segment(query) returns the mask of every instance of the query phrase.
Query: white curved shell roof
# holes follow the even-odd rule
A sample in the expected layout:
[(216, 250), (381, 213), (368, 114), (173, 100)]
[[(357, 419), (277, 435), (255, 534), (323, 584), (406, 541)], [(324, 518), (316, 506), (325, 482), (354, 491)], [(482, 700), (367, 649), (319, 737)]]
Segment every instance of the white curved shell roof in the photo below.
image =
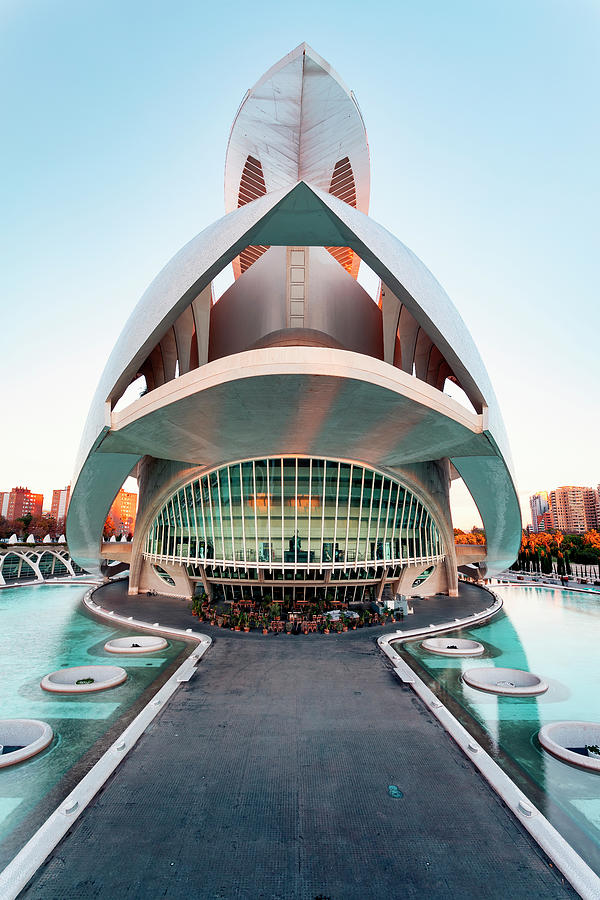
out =
[[(93, 402), (81, 441), (67, 523), (67, 535), (72, 558), (89, 571), (99, 567), (102, 529), (107, 510), (126, 476), (144, 454), (203, 465), (228, 461), (234, 442), (236, 458), (283, 452), (320, 454), (348, 458), (350, 446), (354, 458), (389, 468), (447, 456), (464, 479), (479, 508), (486, 529), (488, 572), (500, 571), (513, 562), (520, 538), (520, 514), (504, 427), (490, 381), (473, 340), (453, 304), (426, 266), (400, 241), (366, 215), (369, 189), (368, 149), (361, 117), (353, 98), (329, 66), (303, 44), (270, 70), (247, 96), (234, 122), (227, 156), (226, 191), (228, 214), (195, 237), (164, 267), (137, 304), (108, 361)], [(437, 348), (474, 404), (474, 414), (457, 409), (444, 393), (387, 361), (333, 348), (258, 348), (214, 361), (201, 360), (197, 368), (166, 381), (121, 414), (111, 409), (169, 330), (210, 285), (213, 278), (247, 246), (349, 247), (367, 263)], [(357, 209), (329, 193), (332, 161), (342, 151), (352, 159), (357, 189)], [(241, 169), (248, 154), (261, 157), (267, 193), (236, 209)], [(256, 403), (251, 418), (243, 414), (252, 396), (246, 385), (255, 376), (271, 402), (264, 410)], [(316, 152), (310, 125), (321, 108), (325, 116), (323, 143)], [(344, 119), (333, 130), (338, 140), (328, 151), (329, 101)], [(280, 116), (284, 138), (260, 127), (265, 117)], [(215, 424), (209, 446), (198, 431), (208, 416)], [(302, 104), (288, 105), (291, 84), (302, 84)], [(286, 425), (281, 444), (271, 426), (278, 415)], [(354, 385), (357, 408), (341, 400), (348, 385)], [(235, 418), (236, 409), (243, 413), (231, 434), (218, 424)], [(310, 414), (320, 419), (323, 428), (310, 431)], [(305, 397), (310, 396), (315, 407), (307, 411)]]

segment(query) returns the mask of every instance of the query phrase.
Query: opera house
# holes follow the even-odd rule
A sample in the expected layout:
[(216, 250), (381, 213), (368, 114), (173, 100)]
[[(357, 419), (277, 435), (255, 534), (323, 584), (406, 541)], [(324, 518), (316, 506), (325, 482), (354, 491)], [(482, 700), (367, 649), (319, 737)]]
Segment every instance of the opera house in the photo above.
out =
[[(296, 597), (359, 601), (397, 593), (411, 595), (458, 592), (457, 558), (449, 500), (451, 480), (462, 477), (482, 516), (488, 544), (469, 549), (482, 574), (495, 574), (512, 563), (519, 547), (521, 521), (506, 435), (491, 383), (471, 336), (447, 295), (422, 262), (392, 234), (368, 216), (370, 188), (369, 146), (361, 113), (354, 95), (327, 62), (304, 43), (271, 68), (244, 97), (231, 128), (225, 167), (225, 215), (186, 244), (156, 277), (135, 308), (106, 365), (82, 437), (67, 524), (67, 540), (73, 560), (90, 572), (105, 571), (108, 558), (130, 564), (129, 593), (149, 591), (188, 598), (202, 588), (212, 598), (230, 600), (244, 594), (293, 601)], [(138, 479), (139, 513), (132, 545), (101, 544), (104, 520), (114, 497), (129, 474)], [(231, 263), (235, 281), (217, 300), (212, 281)], [(373, 297), (357, 280), (361, 263), (378, 276), (379, 288)]]

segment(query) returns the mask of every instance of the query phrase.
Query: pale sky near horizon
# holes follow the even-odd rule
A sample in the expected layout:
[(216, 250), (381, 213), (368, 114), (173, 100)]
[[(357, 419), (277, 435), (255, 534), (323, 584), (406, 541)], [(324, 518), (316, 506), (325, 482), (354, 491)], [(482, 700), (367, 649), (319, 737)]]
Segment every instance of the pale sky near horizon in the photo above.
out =
[[(277, 60), (304, 40), (329, 61), (356, 95), (368, 130), (372, 171), (371, 214), (420, 256), (448, 292), (476, 341), (499, 399), (511, 445), (525, 522), (529, 522), (528, 494), (564, 484), (596, 485), (600, 482), (598, 409), (600, 312), (597, 300), (600, 127), (598, 115), (600, 4), (594, 0), (421, 0), (359, 4), (307, 0), (299, 7), (274, 2), (214, 4), (131, 0), (0, 0), (0, 56), (3, 130), (0, 199), (2, 286), (0, 491), (21, 483), (43, 493), (49, 507), (52, 489), (69, 482), (83, 425), (102, 368), (130, 312), (151, 280), (185, 242), (223, 214), (223, 167), (229, 129), (244, 92)], [(472, 505), (460, 495), (454, 501), (455, 525), (469, 529), (476, 521)]]

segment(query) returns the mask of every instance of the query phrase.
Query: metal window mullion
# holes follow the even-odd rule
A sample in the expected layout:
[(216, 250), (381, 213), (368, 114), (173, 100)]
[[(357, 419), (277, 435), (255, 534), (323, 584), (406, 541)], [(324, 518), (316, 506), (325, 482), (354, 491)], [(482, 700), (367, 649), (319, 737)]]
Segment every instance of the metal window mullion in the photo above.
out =
[[(170, 498), (167, 504), (167, 531), (168, 535), (167, 544), (167, 550), (171, 544), (171, 521), (175, 522), (174, 521), (174, 510), (172, 502), (172, 498)], [(174, 553), (167, 552), (166, 559), (174, 562)], [(175, 540), (173, 540), (172, 545), (174, 550)]]
[(212, 498), (212, 494), (210, 478), (210, 474), (206, 475), (207, 481), (207, 493), (209, 504), (210, 515), (211, 533), (213, 548), (213, 564), (215, 564), (217, 560), (215, 531), (214, 526), (214, 514)]
[(284, 568), (285, 548), (284, 549), (285, 541), (285, 529), (284, 512), (285, 504), (284, 481), (284, 471), (283, 458), (279, 458), (281, 478), (281, 561), (282, 569)]
[(402, 565), (405, 561), (404, 558), (402, 546), (403, 540), (404, 516), (405, 509), (406, 505), (406, 500), (408, 492), (406, 488), (407, 487), (403, 487), (403, 502), (401, 515), (400, 519), (399, 530), (399, 539), (400, 561)]
[[(397, 525), (397, 517), (400, 493), (401, 487), (399, 483), (397, 483), (397, 494), (392, 523), (392, 558), (396, 563), (397, 559), (394, 552), (395, 548), (395, 537)], [(399, 549), (401, 553), (401, 542), (399, 538)]]
[(294, 563), (297, 567), (298, 559), (298, 457), (295, 460), (295, 487), (294, 518)]
[(221, 533), (222, 545), (222, 560), (224, 566), (226, 563), (226, 552), (223, 527), (223, 518), (222, 501), (220, 485), (220, 469), (215, 474), (216, 476), (219, 511), (219, 525)]
[(335, 505), (334, 530), (333, 537), (333, 568), (335, 568), (336, 563), (337, 527), (339, 508), (339, 499), (340, 479), (341, 465), (338, 461), (337, 466), (336, 498)]
[[(371, 491), (369, 513), (367, 532), (365, 560), (371, 562), (369, 555), (370, 549), (370, 545), (371, 525), (372, 521), (373, 499), (374, 492), (375, 472), (371, 470), (372, 479), (371, 482)], [(375, 562), (376, 552), (376, 547), (372, 562)]]
[(235, 532), (233, 518), (233, 513), (232, 492), (230, 472), (230, 466), (227, 466), (227, 474), (229, 493), (229, 505), (230, 519), (231, 535), (232, 551), (233, 565), (236, 566)]
[[(179, 515), (180, 547), (180, 551), (177, 555), (179, 561), (181, 561), (181, 547), (183, 543), (183, 512), (181, 507), (180, 496), (180, 490), (176, 491), (177, 503), (177, 507), (179, 511)], [(177, 536), (176, 538), (175, 548), (177, 548)], [(176, 529), (176, 536), (177, 534), (177, 527)]]
[[(381, 510), (383, 498), (383, 487), (384, 479), (382, 475), (381, 479), (380, 498), (377, 516), (377, 525), (375, 541), (375, 560), (377, 560), (377, 548), (379, 535), (381, 515)], [(382, 553), (382, 564), (384, 563), (383, 552)]]
[(388, 490), (388, 494), (386, 514), (383, 541), (383, 545), (382, 549), (383, 553), (383, 562), (385, 566), (386, 560), (386, 546), (388, 527), (391, 503), (391, 495), (392, 491), (393, 483), (391, 479), (387, 479), (389, 485)]
[(323, 459), (323, 479), (322, 502), (321, 532), (320, 550), (321, 572), (323, 569), (324, 560), (323, 557), (324, 531), (325, 510), (326, 496), (326, 483), (327, 461)]
[(258, 537), (257, 498), (256, 475), (256, 469), (255, 460), (252, 460), (252, 466), (253, 488), (254, 500), (255, 540), (255, 556), (256, 566), (258, 567), (259, 556), (258, 547)]
[[(196, 480), (192, 482), (190, 486), (192, 501), (194, 516), (194, 530), (196, 542), (195, 545), (195, 549), (194, 562), (196, 562), (198, 557), (199, 544), (198, 523), (198, 515), (195, 500), (195, 486), (198, 482), (197, 478)], [(191, 553), (190, 556), (191, 559)]]
[[(355, 558), (357, 565), (359, 561), (360, 535), (361, 533), (362, 515), (362, 510), (364, 487), (365, 470), (364, 467), (361, 467), (362, 473), (361, 488), (359, 508), (359, 515), (357, 535)], [(365, 558), (366, 560), (366, 553)]]
[[(199, 487), (199, 491), (201, 507), (201, 511), (203, 534), (204, 551), (203, 558), (206, 562), (207, 555), (208, 531), (206, 527), (206, 522), (203, 495), (202, 476), (198, 480)], [(198, 558), (200, 556), (198, 552)]]
[(240, 479), (240, 490), (241, 508), (242, 528), (243, 548), (244, 564), (247, 568), (246, 545), (245, 522), (245, 502), (243, 480), (243, 475), (242, 464), (238, 463)]
[(272, 551), (271, 528), (271, 501), (270, 478), (270, 459), (266, 459), (267, 483), (267, 498), (268, 528), (267, 532), (268, 540), (268, 560), (271, 565), (272, 563)]
[(348, 560), (349, 524), (353, 482), (353, 464), (350, 465), (350, 475), (348, 489), (348, 504), (347, 515), (346, 532), (344, 554), (344, 565), (347, 566)]
[[(410, 543), (409, 532), (411, 520), (411, 516), (414, 497), (411, 491), (410, 496), (409, 510), (408, 513), (406, 529), (406, 539), (407, 545), (408, 561), (410, 565), (411, 560)], [(415, 555), (413, 551), (413, 558), (412, 561), (415, 562)], [(414, 551), (414, 538), (413, 540), (413, 549)]]
[(419, 501), (420, 511), (418, 529), (419, 551), (419, 557), (422, 561), (423, 555), (422, 541), (421, 534), (421, 526), (423, 515), (423, 511), (424, 509), (423, 504)]
[(307, 549), (308, 555), (307, 557), (308, 567), (310, 567), (311, 541), (311, 531), (312, 509), (312, 456), (309, 460), (309, 486), (308, 509), (308, 545)]

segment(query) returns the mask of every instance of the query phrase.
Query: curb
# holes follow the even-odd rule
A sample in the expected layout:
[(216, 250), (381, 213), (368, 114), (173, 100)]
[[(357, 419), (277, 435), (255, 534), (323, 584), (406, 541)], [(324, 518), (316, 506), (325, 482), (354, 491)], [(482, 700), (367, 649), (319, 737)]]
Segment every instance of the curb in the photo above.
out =
[(600, 900), (600, 878), (530, 801), (480, 744), (476, 741), (411, 668), (390, 646), (391, 641), (407, 641), (419, 636), (430, 635), (465, 627), (489, 618), (502, 608), (502, 599), (488, 588), (483, 588), (495, 597), (495, 603), (481, 614), (423, 629), (414, 629), (408, 632), (397, 632), (379, 638), (377, 642), (381, 652), (391, 661), (394, 673), (403, 684), (409, 685), (454, 741), (552, 862), (584, 900)]
[(182, 683), (189, 681), (194, 675), (200, 661), (212, 643), (211, 637), (189, 629), (161, 628), (158, 623), (152, 625), (132, 618), (127, 618), (105, 610), (91, 599), (92, 595), (101, 585), (97, 585), (86, 593), (83, 599), (84, 606), (100, 618), (131, 628), (137, 628), (197, 642), (197, 647), (178, 668), (56, 809), (40, 827), (0, 874), (0, 897), (4, 900), (15, 900), (45, 860), (66, 834), (77, 819), (93, 799)]

